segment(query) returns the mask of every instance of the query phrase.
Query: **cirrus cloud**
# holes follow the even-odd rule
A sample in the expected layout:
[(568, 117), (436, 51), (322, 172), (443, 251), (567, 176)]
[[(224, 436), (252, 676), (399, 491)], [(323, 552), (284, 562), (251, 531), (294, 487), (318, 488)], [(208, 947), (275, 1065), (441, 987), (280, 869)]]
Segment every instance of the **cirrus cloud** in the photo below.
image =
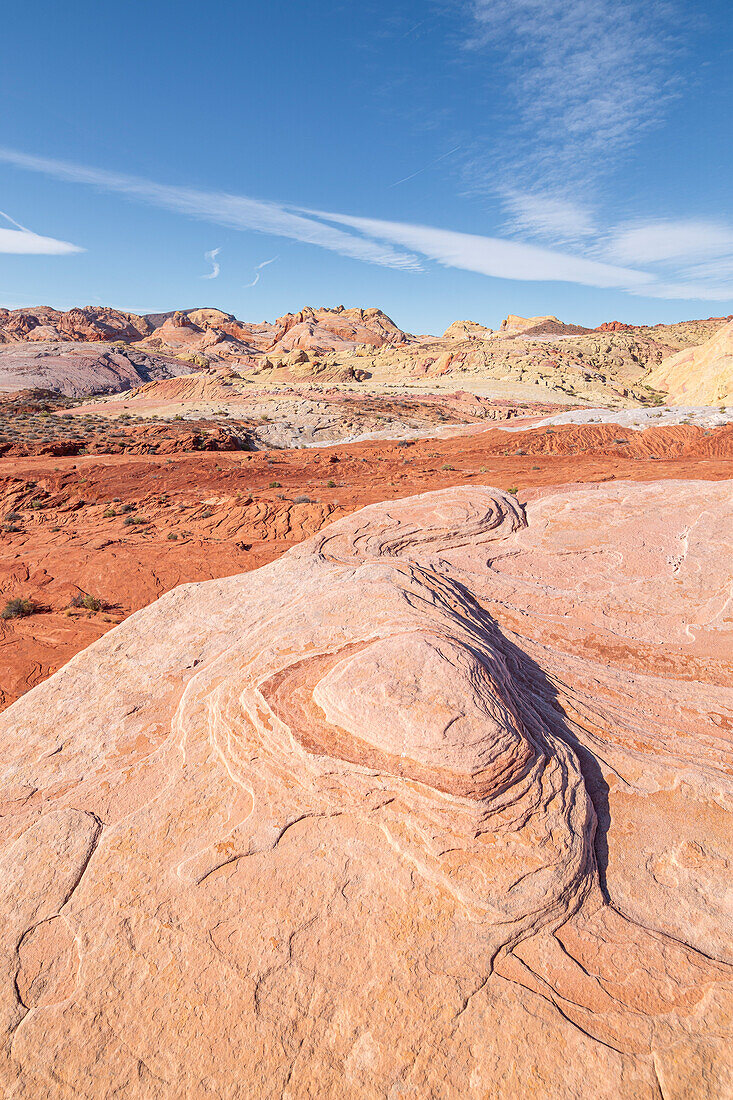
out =
[[(595, 231), (588, 211), (567, 203), (517, 205), (518, 213), (546, 224), (549, 229), (578, 230), (576, 236), (585, 238), (582, 248), (551, 248), (516, 240), (427, 226), (311, 209), (282, 202), (161, 184), (147, 180), (0, 149), (0, 161), (66, 181), (87, 185), (217, 225), (287, 238), (364, 262), (406, 272), (424, 272), (426, 261), (495, 278), (526, 281), (564, 282), (604, 289), (616, 289), (647, 297), (722, 300), (733, 297), (733, 288), (723, 280), (726, 262), (720, 229), (693, 230), (679, 222), (676, 243), (665, 246), (670, 258), (707, 261), (696, 265), (681, 263), (674, 267), (660, 262), (664, 232), (638, 225), (605, 232)], [(653, 269), (617, 260), (642, 261), (646, 257)], [(75, 246), (53, 241), (59, 250), (75, 250)], [(259, 267), (251, 285), (258, 282)], [(217, 267), (213, 249), (210, 260)], [(17, 232), (28, 234), (21, 226)]]

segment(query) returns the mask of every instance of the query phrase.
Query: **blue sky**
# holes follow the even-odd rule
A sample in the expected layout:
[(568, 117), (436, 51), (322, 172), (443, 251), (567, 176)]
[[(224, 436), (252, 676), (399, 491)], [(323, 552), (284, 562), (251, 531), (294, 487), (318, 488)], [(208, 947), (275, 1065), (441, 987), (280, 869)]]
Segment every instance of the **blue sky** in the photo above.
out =
[(269, 319), (305, 305), (378, 305), (411, 332), (440, 332), (457, 317), (496, 326), (506, 313), (549, 313), (588, 325), (611, 319), (656, 322), (733, 312), (733, 244), (731, 108), (733, 97), (733, 22), (729, 0), (423, 0), (419, 2), (210, 3), (205, 9), (189, 0), (55, 5), (30, 1), (6, 11), (0, 86), (0, 305), (112, 305), (140, 313), (213, 304), (249, 320)]

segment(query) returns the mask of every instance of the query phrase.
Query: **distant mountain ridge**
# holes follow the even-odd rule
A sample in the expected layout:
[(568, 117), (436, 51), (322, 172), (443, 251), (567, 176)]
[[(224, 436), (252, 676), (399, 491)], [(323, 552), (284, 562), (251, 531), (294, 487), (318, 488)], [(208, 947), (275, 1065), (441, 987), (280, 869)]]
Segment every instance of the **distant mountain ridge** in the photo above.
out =
[[(377, 384), (426, 382), (434, 378), (459, 385), (492, 381), (534, 387), (561, 392), (581, 401), (644, 404), (663, 399), (665, 374), (654, 373), (670, 357), (710, 341), (729, 318), (714, 318), (651, 326), (631, 326), (619, 321), (605, 322), (595, 330), (562, 321), (553, 315), (525, 317), (511, 313), (496, 331), (471, 320), (453, 322), (442, 336), (416, 336), (403, 330), (382, 309), (306, 306), (271, 321), (247, 322), (212, 306), (139, 315), (103, 306), (85, 306), (63, 311), (47, 306), (0, 311), (0, 390), (13, 391), (36, 384), (71, 396), (118, 392), (147, 380), (224, 366), (264, 382), (350, 383), (372, 379)], [(728, 392), (716, 384), (714, 351), (705, 368), (710, 393)]]

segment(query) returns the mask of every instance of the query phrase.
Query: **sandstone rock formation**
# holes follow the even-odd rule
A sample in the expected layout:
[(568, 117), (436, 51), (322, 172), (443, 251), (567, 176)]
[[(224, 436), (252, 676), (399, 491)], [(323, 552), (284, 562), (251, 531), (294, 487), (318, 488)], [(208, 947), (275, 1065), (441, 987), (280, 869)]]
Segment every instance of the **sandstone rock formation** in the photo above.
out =
[(491, 339), (495, 334), (493, 330), (473, 321), (455, 321), (443, 332), (443, 339), (446, 340), (454, 339), (463, 341), (470, 339)]
[(623, 322), (615, 321), (610, 322), (604, 322), (600, 325), (596, 327), (595, 331), (600, 332), (616, 332), (631, 331), (634, 326)]
[[(243, 375), (283, 384), (307, 381), (349, 383), (373, 379), (378, 384), (447, 377), (452, 379), (474, 376), (474, 384), (499, 382), (521, 387), (527, 392), (508, 392), (502, 396), (536, 399), (543, 390), (593, 403), (637, 405), (658, 400), (646, 377), (666, 356), (709, 340), (727, 319), (717, 318), (666, 325), (632, 327), (616, 321), (594, 330), (562, 322), (552, 315), (525, 318), (510, 314), (496, 332), (472, 321), (455, 321), (441, 337), (411, 335), (401, 329), (379, 309), (305, 308), (271, 322), (247, 323), (222, 310), (207, 307), (138, 316), (103, 307), (88, 307), (62, 313), (49, 307), (0, 312), (0, 343), (23, 355), (37, 343), (118, 340), (130, 347), (202, 368), (230, 365)], [(91, 377), (86, 393), (107, 392), (106, 383), (97, 389)]]
[(502, 323), (500, 329), (500, 336), (531, 336), (535, 337), (549, 335), (559, 336), (570, 335), (582, 335), (594, 331), (583, 327), (565, 323), (553, 315), (541, 316), (526, 318), (510, 314)]
[[(237, 325), (238, 335), (234, 335), (223, 327), (215, 327), (210, 316), (215, 310), (195, 310), (188, 313), (177, 311), (165, 319), (162, 324), (140, 342), (141, 347), (170, 354), (199, 366), (205, 366), (210, 362), (247, 357), (257, 352), (256, 344), (247, 342), (243, 326)], [(223, 325), (231, 327), (232, 322), (224, 320)]]
[(649, 376), (648, 383), (655, 388), (666, 392), (668, 403), (675, 405), (719, 405), (733, 401), (733, 319), (717, 331), (710, 340), (700, 345), (686, 349), (664, 360)]
[(730, 1094), (731, 912), (724, 897), (732, 859), (727, 728), (733, 718), (724, 547), (732, 516), (729, 484), (671, 483), (573, 488), (539, 497), (524, 511), (511, 495), (485, 488), (454, 489), (367, 508), (334, 524), (257, 573), (178, 588), (96, 643), (0, 717), (4, 788), (0, 1024), (5, 1037), (0, 1077), (14, 1098), (60, 1095), (279, 1097), (649, 1098), (717, 1097)]
[(95, 307), (89, 306), (64, 312), (47, 307), (11, 310), (0, 309), (0, 344), (26, 340), (112, 341), (117, 340), (136, 341), (151, 332), (151, 325), (145, 318), (108, 307)]
[(561, 323), (558, 318), (553, 315), (545, 315), (526, 318), (518, 315), (510, 314), (501, 322), (500, 331), (504, 334), (517, 334), (522, 333), (544, 322), (550, 322)]
[(169, 351), (203, 365), (207, 362), (233, 361), (262, 370), (263, 360), (282, 357), (300, 350), (320, 354), (336, 351), (350, 351), (362, 344), (377, 347), (404, 343), (412, 339), (379, 309), (349, 309), (339, 306), (334, 309), (306, 307), (301, 311), (278, 318), (274, 323), (251, 324), (239, 321), (231, 315), (218, 310), (208, 308), (176, 312), (155, 317), (160, 322), (142, 342), (143, 346), (163, 351)]
[(323, 308), (314, 310), (309, 306), (295, 314), (289, 314), (275, 321), (276, 333), (268, 351), (274, 353), (300, 348), (322, 352), (352, 348), (358, 345), (382, 346), (407, 343), (412, 338), (398, 327), (390, 318), (379, 309), (345, 309), (342, 305), (333, 309)]
[(119, 346), (112, 344), (76, 342), (19, 342), (0, 345), (0, 392), (14, 392), (38, 388), (71, 397), (81, 397), (91, 394), (118, 393), (154, 379), (171, 378), (188, 373), (195, 368), (175, 358), (148, 353), (139, 346)]

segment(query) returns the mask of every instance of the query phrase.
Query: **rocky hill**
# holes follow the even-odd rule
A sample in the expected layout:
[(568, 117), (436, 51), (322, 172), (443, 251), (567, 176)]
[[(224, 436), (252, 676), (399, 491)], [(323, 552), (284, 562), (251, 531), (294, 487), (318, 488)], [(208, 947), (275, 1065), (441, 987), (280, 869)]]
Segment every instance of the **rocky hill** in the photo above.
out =
[(704, 343), (686, 349), (667, 358), (653, 371), (648, 380), (649, 384), (668, 393), (668, 403), (676, 405), (717, 405), (733, 402), (733, 319), (716, 332), (712, 338)]
[(492, 330), (466, 322), (455, 322), (441, 338), (422, 337), (415, 343), (377, 348), (363, 348), (313, 357), (313, 370), (351, 367), (378, 384), (436, 382), (469, 388), (490, 383), (511, 383), (525, 388), (524, 397), (551, 393), (595, 404), (645, 404), (662, 402), (663, 394), (650, 379), (651, 372), (666, 358), (681, 349), (705, 342), (726, 322), (722, 318), (655, 328), (632, 328), (621, 331), (589, 331), (550, 320), (534, 320), (526, 331)]
[(157, 379), (170, 378), (189, 373), (194, 367), (180, 359), (152, 354), (142, 349), (139, 344), (119, 344), (80, 342), (52, 342), (40, 341), (13, 342), (0, 346), (0, 392), (10, 393), (24, 390), (41, 389), (69, 397), (79, 398), (92, 394), (114, 394)]
[(28, 309), (12, 310), (0, 309), (0, 344), (22, 341), (53, 341), (57, 340), (90, 342), (123, 340), (129, 342), (138, 341), (152, 331), (152, 326), (146, 318), (105, 307), (93, 307), (75, 308), (65, 312), (48, 307), (35, 307)]
[[(63, 312), (46, 307), (0, 312), (0, 346), (11, 354), (0, 377), (0, 390), (17, 388), (10, 375), (42, 345), (45, 379), (33, 379), (28, 385), (54, 387), (51, 357), (58, 356), (58, 378), (79, 377), (74, 393), (110, 392), (109, 363), (102, 363), (97, 381), (91, 364), (81, 383), (76, 352), (70, 345), (103, 342), (120, 344), (119, 350), (107, 347), (107, 355), (146, 355), (195, 369), (228, 365), (245, 376), (283, 383), (314, 381), (344, 383), (373, 380), (375, 384), (419, 384), (436, 380), (465, 387), (499, 383), (523, 387), (529, 400), (558, 396), (598, 404), (645, 404), (663, 400), (665, 374), (653, 373), (672, 354), (709, 341), (726, 321), (725, 317), (648, 327), (608, 321), (595, 330), (564, 322), (551, 315), (526, 317), (510, 314), (496, 331), (472, 321), (455, 321), (441, 337), (415, 336), (402, 330), (381, 309), (306, 308), (269, 322), (247, 323), (224, 311), (208, 307), (139, 316), (103, 307), (88, 307)], [(167, 367), (162, 377), (185, 373), (184, 367)], [(62, 392), (69, 392), (69, 382), (59, 383)], [(130, 377), (129, 385), (146, 379)]]

